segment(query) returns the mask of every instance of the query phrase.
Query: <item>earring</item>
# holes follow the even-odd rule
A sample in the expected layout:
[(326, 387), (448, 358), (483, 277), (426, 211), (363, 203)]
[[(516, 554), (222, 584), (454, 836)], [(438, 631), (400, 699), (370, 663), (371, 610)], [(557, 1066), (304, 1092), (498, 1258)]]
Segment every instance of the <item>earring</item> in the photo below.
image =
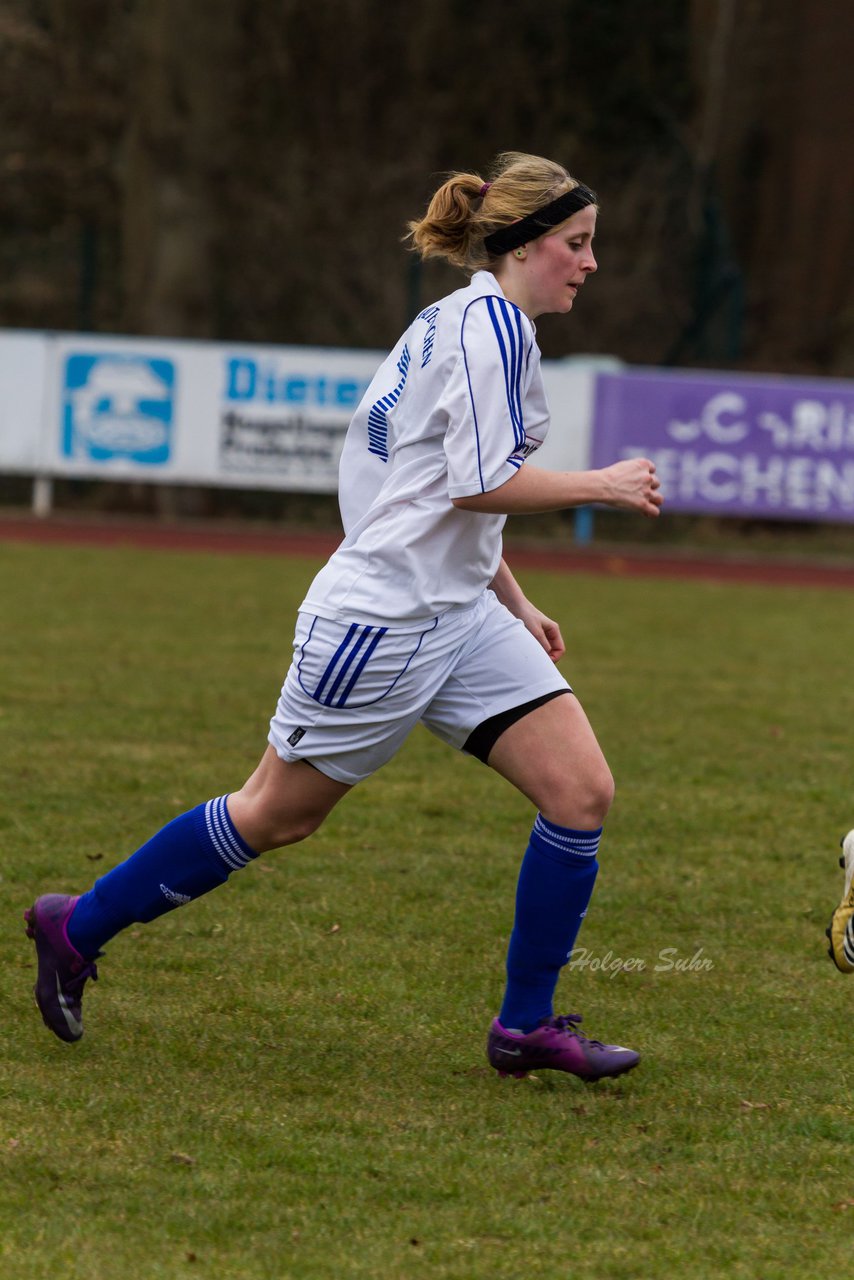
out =
[(519, 259), (524, 259), (526, 255), (526, 250), (522, 248), (515, 250), (515, 256)]

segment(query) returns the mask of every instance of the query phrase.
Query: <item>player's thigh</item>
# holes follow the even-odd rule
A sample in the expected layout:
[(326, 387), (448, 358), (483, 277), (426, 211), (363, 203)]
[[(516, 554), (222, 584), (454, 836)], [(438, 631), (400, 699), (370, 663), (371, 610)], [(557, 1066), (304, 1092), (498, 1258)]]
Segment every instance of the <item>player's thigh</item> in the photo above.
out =
[(304, 839), (320, 826), (332, 809), (352, 787), (328, 776), (305, 761), (283, 761), (272, 746), (268, 746), (257, 767), (240, 790), (231, 794), (228, 799), (229, 815), (243, 838), (259, 853)]
[(601, 825), (613, 800), (614, 785), (610, 770), (585, 712), (575, 695), (555, 698), (529, 712), (507, 728), (497, 739), (488, 756), (487, 764), (530, 799), (547, 819), (560, 825), (585, 830)]
[(569, 691), (570, 686), (538, 641), (491, 593), (487, 593), (479, 624), (456, 656), (453, 667), (433, 697), (422, 718), (426, 727), (451, 746), (462, 750), (473, 732), (487, 720), (534, 700)]

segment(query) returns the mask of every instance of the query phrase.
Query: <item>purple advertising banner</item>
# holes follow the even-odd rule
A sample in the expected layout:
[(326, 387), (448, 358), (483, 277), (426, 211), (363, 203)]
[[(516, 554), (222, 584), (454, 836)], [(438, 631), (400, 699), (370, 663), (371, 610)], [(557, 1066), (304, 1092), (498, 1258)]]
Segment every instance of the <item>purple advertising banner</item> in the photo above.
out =
[(627, 457), (644, 456), (656, 462), (668, 511), (766, 518), (854, 522), (854, 382), (712, 373), (679, 374), (654, 370), (634, 370), (599, 376), (597, 383), (591, 466), (598, 468)]

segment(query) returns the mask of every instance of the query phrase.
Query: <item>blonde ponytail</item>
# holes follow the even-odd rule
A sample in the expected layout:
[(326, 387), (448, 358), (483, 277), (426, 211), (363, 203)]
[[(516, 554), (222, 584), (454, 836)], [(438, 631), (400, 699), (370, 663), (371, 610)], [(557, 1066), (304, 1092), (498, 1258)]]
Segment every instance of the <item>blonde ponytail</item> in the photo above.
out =
[(411, 247), (424, 258), (442, 258), (454, 265), (471, 272), (490, 266), (496, 260), (485, 248), (484, 239), (492, 233), (517, 221), (580, 185), (563, 166), (542, 157), (518, 152), (503, 152), (497, 156), (488, 181), (471, 172), (452, 173), (435, 192), (423, 217), (409, 222), (406, 238), (411, 241)]
[(480, 193), (485, 184), (483, 179), (472, 173), (454, 173), (436, 190), (422, 219), (408, 222), (408, 234), (414, 248), (424, 259), (441, 257), (464, 270), (469, 265), (477, 235), (476, 228), (477, 207), (482, 203)]

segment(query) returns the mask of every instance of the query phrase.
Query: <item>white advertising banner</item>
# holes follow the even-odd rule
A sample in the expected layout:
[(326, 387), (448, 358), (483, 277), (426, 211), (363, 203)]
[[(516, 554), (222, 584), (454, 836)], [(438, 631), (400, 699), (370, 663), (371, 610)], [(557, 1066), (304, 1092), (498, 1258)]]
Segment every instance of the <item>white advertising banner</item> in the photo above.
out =
[[(53, 476), (322, 493), (336, 493), (340, 452), (350, 418), (385, 353), (377, 351), (273, 346), (0, 330), (0, 472), (34, 476), (34, 509), (47, 513)], [(582, 470), (640, 452), (656, 459), (671, 510), (808, 519), (854, 520), (854, 402), (851, 382), (626, 368), (611, 358), (581, 357), (542, 362), (552, 421), (550, 433), (532, 465), (559, 470)]]
[(4, 333), (0, 338), (0, 470), (13, 473), (35, 474), (42, 469), (42, 447), (43, 403), (47, 379), (49, 339), (44, 333)]
[(288, 347), (251, 347), (221, 344), (63, 335), (53, 341), (45, 407), (44, 467), (50, 474), (321, 492), (334, 492), (343, 437), (351, 415), (381, 359), (381, 353)]
[[(352, 414), (385, 354), (377, 351), (249, 345), (71, 334), (27, 334), (0, 331), (0, 469), (42, 476), (191, 484), (334, 494), (343, 439)], [(556, 469), (584, 469), (588, 464), (595, 384), (598, 372), (619, 369), (616, 360), (571, 359), (543, 362), (543, 375), (552, 412), (552, 428), (535, 464)]]

